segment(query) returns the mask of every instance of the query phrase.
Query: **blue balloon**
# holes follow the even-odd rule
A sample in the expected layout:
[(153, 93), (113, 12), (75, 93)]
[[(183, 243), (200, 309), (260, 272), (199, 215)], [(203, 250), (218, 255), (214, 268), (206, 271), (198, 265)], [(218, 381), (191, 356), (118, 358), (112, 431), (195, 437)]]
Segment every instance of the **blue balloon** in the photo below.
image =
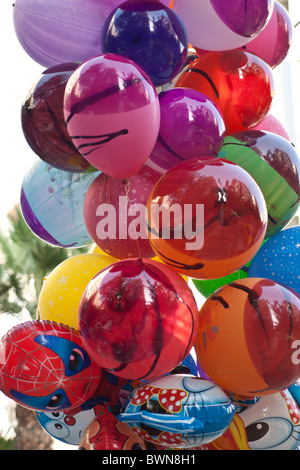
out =
[(283, 230), (270, 238), (264, 243), (252, 260), (249, 266), (248, 277), (257, 277), (271, 279), (295, 291), (300, 294), (300, 273), (299, 269), (300, 265), (300, 226), (294, 226)]
[(50, 244), (61, 247), (77, 248), (85, 246), (92, 243), (91, 239), (84, 222), (83, 209), (85, 195), (90, 185), (99, 174), (101, 172), (83, 173), (72, 173), (58, 169), (38, 159), (32, 166), (24, 176), (21, 189), (20, 204), (23, 216), (30, 229), (41, 239)]

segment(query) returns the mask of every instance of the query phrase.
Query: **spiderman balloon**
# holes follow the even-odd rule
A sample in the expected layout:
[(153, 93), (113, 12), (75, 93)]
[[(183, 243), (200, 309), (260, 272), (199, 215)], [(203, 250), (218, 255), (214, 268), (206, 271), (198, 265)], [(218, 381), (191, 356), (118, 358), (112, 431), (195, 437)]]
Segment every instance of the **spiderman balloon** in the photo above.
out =
[(36, 320), (22, 323), (12, 328), (2, 339), (0, 346), (0, 390), (6, 395), (24, 407), (39, 411), (55, 411), (70, 410), (78, 407), (91, 398), (98, 386), (101, 378), (101, 369), (92, 361), (82, 345), (81, 337), (77, 331), (67, 326), (53, 322)]

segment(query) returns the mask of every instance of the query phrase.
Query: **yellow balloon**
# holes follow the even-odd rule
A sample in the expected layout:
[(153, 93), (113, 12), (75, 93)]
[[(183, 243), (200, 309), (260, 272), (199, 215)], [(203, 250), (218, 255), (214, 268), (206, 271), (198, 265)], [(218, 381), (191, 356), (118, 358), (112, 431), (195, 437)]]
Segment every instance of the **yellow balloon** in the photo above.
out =
[(44, 281), (39, 297), (38, 304), (38, 312), (40, 320), (47, 320), (65, 324), (78, 330), (78, 321), (77, 316), (79, 304), (84, 291), (87, 285), (96, 274), (104, 268), (119, 260), (104, 254), (87, 253), (85, 254), (79, 254), (65, 260), (54, 269)]

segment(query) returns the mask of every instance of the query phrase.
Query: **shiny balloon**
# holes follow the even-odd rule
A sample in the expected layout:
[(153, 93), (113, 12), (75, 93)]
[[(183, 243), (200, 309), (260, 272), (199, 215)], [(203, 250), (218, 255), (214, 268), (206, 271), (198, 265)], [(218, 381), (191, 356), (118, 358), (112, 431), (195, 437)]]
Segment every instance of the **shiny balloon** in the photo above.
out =
[(211, 100), (201, 93), (195, 90), (188, 88), (178, 88), (166, 89), (159, 94), (159, 100), (161, 113), (160, 128), (158, 138), (153, 150), (149, 158), (146, 163), (149, 167), (153, 168), (161, 173), (165, 173), (169, 169), (179, 163), (189, 158), (212, 155), (217, 156), (224, 142), (225, 132), (225, 125), (220, 112), (217, 107)]
[(265, 238), (269, 238), (277, 233), (288, 224), (297, 212), (300, 206), (300, 158), (294, 146), (284, 138), (276, 134), (264, 131), (249, 130), (240, 133), (234, 134), (225, 138), (223, 147), (219, 155), (220, 158), (224, 158), (239, 165), (247, 171), (256, 181), (263, 193), (267, 205), (268, 213), (268, 224)]
[(24, 137), (31, 148), (42, 160), (59, 169), (72, 172), (82, 172), (94, 170), (88, 161), (84, 159), (75, 147), (68, 133), (63, 113), (63, 105), (65, 88), (68, 80), (79, 64), (77, 63), (64, 64), (47, 69), (34, 84), (28, 93), (22, 105), (21, 114), (21, 121)]
[(156, 1), (146, 0), (137, 2), (133, 0), (129, 0), (121, 3), (111, 16), (106, 28), (103, 33), (103, 48), (104, 52), (122, 55), (131, 59), (142, 67), (150, 77), (156, 87), (161, 86), (171, 81), (180, 71), (185, 63), (188, 47), (188, 39), (184, 28), (180, 19), (174, 11), (160, 2)]
[(22, 406), (38, 411), (50, 412), (68, 410), (72, 410), (80, 406), (94, 394), (101, 380), (102, 372), (99, 366), (93, 362), (83, 346), (82, 339), (78, 331), (67, 326), (53, 322), (36, 320), (19, 324), (14, 327), (2, 337), (0, 345), (0, 390), (7, 396)]
[(294, 290), (300, 295), (300, 279), (299, 275), (300, 257), (300, 226), (296, 225), (285, 229), (273, 236), (261, 247), (250, 263), (248, 271), (248, 277), (266, 277), (283, 284), (287, 287)]
[(148, 214), (148, 236), (154, 250), (163, 262), (178, 272), (197, 279), (213, 279), (227, 276), (240, 269), (250, 261), (261, 245), (264, 238), (267, 225), (267, 213), (265, 200), (259, 187), (252, 177), (241, 167), (226, 160), (212, 157), (201, 157), (188, 160), (177, 165), (164, 174), (153, 188), (147, 204)]
[(288, 131), (283, 125), (277, 117), (270, 113), (268, 113), (266, 117), (258, 124), (255, 126), (248, 129), (257, 130), (271, 132), (276, 134), (286, 139), (290, 142), (292, 142), (291, 136), (290, 135)]
[(159, 132), (160, 118), (159, 101), (154, 85), (144, 70), (128, 58), (114, 54), (104, 54), (92, 58), (83, 63), (71, 76), (66, 87), (64, 101), (64, 116), (66, 121), (68, 132), (75, 146), (87, 161), (109, 176), (123, 179), (131, 176), (140, 170), (149, 156), (155, 144)]
[(200, 310), (200, 326), (195, 344), (197, 359), (202, 368), (214, 382), (218, 384), (223, 390), (246, 397), (256, 397), (272, 394), (285, 389), (295, 382), (300, 375), (299, 348), (300, 322), (300, 295), (269, 279), (249, 277), (223, 286), (209, 297)]
[(27, 224), (36, 235), (44, 241), (52, 245), (68, 248), (74, 248), (86, 246), (92, 242), (84, 222), (83, 211), (84, 197), (90, 185), (94, 180), (98, 176), (99, 172), (87, 173), (72, 173), (57, 169), (41, 160), (39, 158), (28, 170), (23, 179), (21, 188), (20, 203), (23, 216)]
[(21, 45), (29, 56), (34, 60), (45, 67), (50, 67), (58, 64), (72, 61), (81, 62), (91, 57), (102, 53), (101, 36), (105, 22), (114, 9), (119, 4), (119, 0), (87, 0), (83, 1), (78, 0), (36, 0), (16, 0), (13, 5), (13, 17), (15, 33)]
[(215, 51), (223, 51), (237, 48), (246, 44), (258, 34), (265, 27), (269, 20), (273, 10), (274, 4), (274, 0), (252, 0), (252, 2), (231, 0), (194, 0), (173, 0), (173, 9), (181, 19), (186, 29), (190, 43), (193, 47), (197, 47), (204, 50)]
[(170, 268), (156, 261), (144, 259), (127, 259), (118, 262), (103, 270), (88, 284), (82, 297), (78, 313), (80, 331), (85, 345), (92, 357), (104, 369), (117, 376), (133, 380), (149, 380), (170, 372), (188, 355), (195, 341), (198, 327), (198, 309), (192, 292), (183, 278)]
[(92, 239), (104, 252), (113, 257), (120, 259), (138, 257), (153, 258), (155, 254), (149, 242), (145, 222), (145, 208), (148, 198), (153, 187), (160, 177), (159, 173), (145, 166), (138, 173), (127, 179), (121, 179), (110, 177), (104, 174), (99, 175), (91, 185), (85, 197), (84, 206), (84, 218), (86, 227)]
[(270, 110), (273, 100), (275, 90), (272, 69), (268, 64), (258, 57), (251, 53), (239, 50), (220, 52), (212, 52), (205, 54), (194, 61), (186, 67), (174, 86), (193, 88), (203, 93), (211, 99), (219, 108), (225, 123), (227, 134), (243, 131), (256, 125), (263, 120)]
[(41, 320), (47, 320), (65, 324), (78, 330), (78, 309), (83, 292), (87, 285), (94, 276), (105, 267), (117, 261), (117, 259), (104, 255), (87, 253), (85, 254), (79, 254), (66, 259), (53, 269), (46, 278), (43, 284), (38, 300), (38, 312)]

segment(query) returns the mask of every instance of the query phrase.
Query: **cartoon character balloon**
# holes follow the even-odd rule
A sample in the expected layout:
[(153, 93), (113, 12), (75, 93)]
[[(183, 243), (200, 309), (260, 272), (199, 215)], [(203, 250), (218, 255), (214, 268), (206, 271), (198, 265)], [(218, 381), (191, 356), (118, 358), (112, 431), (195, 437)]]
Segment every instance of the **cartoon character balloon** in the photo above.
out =
[(266, 203), (259, 187), (252, 177), (241, 167), (226, 160), (212, 157), (201, 157), (187, 160), (168, 170), (155, 185), (149, 197), (147, 205), (148, 213), (148, 236), (154, 250), (164, 263), (181, 273), (197, 279), (211, 279), (226, 276), (241, 268), (250, 261), (261, 245), (264, 238), (267, 225)]
[(119, 4), (119, 0), (87, 0), (83, 2), (79, 0), (51, 0), (51, 4), (46, 0), (16, 0), (13, 5), (13, 17), (15, 33), (21, 45), (29, 56), (38, 63), (46, 67), (73, 61), (81, 62), (91, 57), (102, 53), (101, 36), (105, 22), (114, 9)]
[(98, 386), (102, 375), (100, 367), (93, 362), (83, 346), (81, 337), (78, 331), (67, 326), (53, 322), (35, 320), (22, 323), (12, 328), (2, 339), (0, 345), (0, 390), (6, 395), (21, 405), (34, 410), (47, 412), (71, 410), (79, 406), (92, 397)]
[(176, 82), (174, 86), (193, 88), (207, 95), (219, 108), (225, 123), (227, 135), (245, 130), (258, 124), (269, 112), (273, 102), (274, 92), (274, 82), (272, 70), (268, 64), (258, 57), (251, 53), (238, 50), (221, 52), (211, 52), (200, 57), (187, 66)]
[(198, 327), (198, 310), (193, 294), (185, 280), (170, 268), (154, 260), (142, 259), (125, 259), (117, 262), (98, 273), (85, 289), (78, 312), (79, 328), (85, 345), (90, 354), (99, 365), (113, 374), (131, 380), (149, 380), (164, 375), (176, 367), (188, 355), (195, 341)]
[(252, 39), (265, 27), (269, 20), (273, 10), (274, 4), (274, 0), (255, 0), (251, 2), (231, 0), (225, 2), (222, 0), (189, 0), (173, 0), (173, 9), (181, 19), (186, 29), (190, 44), (201, 49), (211, 51), (222, 51), (234, 49), (248, 43)]
[(174, 11), (160, 2), (155, 2), (147, 0), (137, 2), (133, 0), (129, 0), (120, 4), (110, 17), (103, 32), (103, 51), (109, 53), (118, 54), (129, 58), (142, 67), (149, 76), (156, 87), (159, 87), (171, 81), (180, 71), (185, 63), (188, 47), (188, 39), (184, 28), (180, 19)]
[(224, 142), (225, 134), (225, 125), (220, 112), (216, 105), (207, 97), (198, 91), (190, 88), (182, 88), (178, 87), (168, 89), (158, 94), (159, 99), (161, 114), (159, 135), (153, 150), (146, 164), (161, 173), (165, 173), (169, 169), (179, 163), (189, 158), (204, 156), (217, 156)]
[(70, 63), (52, 67), (45, 71), (34, 84), (28, 93), (22, 105), (21, 114), (21, 123), (24, 136), (31, 149), (44, 161), (61, 170), (73, 172), (82, 172), (94, 170), (88, 161), (85, 160), (75, 147), (68, 134), (63, 113), (63, 103), (65, 87), (69, 78), (79, 64), (77, 63)]
[(206, 448), (210, 450), (293, 450), (298, 450), (300, 442), (300, 412), (299, 403), (294, 398), (288, 389), (265, 397), (261, 397), (259, 401), (235, 416), (229, 427), (222, 436), (215, 441), (209, 444)]
[(154, 258), (155, 254), (149, 242), (145, 222), (145, 207), (150, 193), (153, 187), (161, 175), (145, 165), (139, 172), (127, 179), (120, 179), (111, 177), (104, 174), (99, 175), (91, 185), (85, 197), (84, 204), (84, 218), (86, 227), (93, 241), (106, 253), (116, 258), (121, 259), (136, 257)]
[(79, 442), (79, 450), (129, 450), (133, 451), (146, 450), (146, 445), (144, 439), (135, 434), (127, 423), (119, 421), (108, 409), (104, 409), (87, 427), (83, 433)]
[(155, 144), (158, 134), (160, 121), (159, 102), (155, 87), (146, 72), (137, 64), (126, 57), (115, 54), (105, 54), (89, 59), (79, 66), (70, 78), (66, 86), (64, 102), (64, 116), (66, 121), (68, 132), (75, 146), (87, 161), (107, 175), (123, 179), (131, 176), (140, 170), (149, 156)]
[(223, 434), (230, 424), (235, 414), (235, 408), (226, 394), (215, 383), (196, 377), (181, 375), (170, 375), (143, 384), (133, 390), (124, 412), (118, 415), (118, 419), (129, 424), (135, 433), (151, 443), (163, 446), (165, 448), (188, 448), (207, 443), (214, 440), (219, 436)]
[(300, 207), (300, 158), (294, 146), (284, 138), (276, 134), (264, 131), (249, 130), (230, 136), (226, 136), (223, 146), (218, 156), (229, 160), (239, 165), (247, 171), (256, 181), (263, 193), (267, 205), (268, 213), (268, 224), (265, 238), (270, 238), (284, 228), (292, 219)]
[(294, 290), (300, 295), (300, 279), (299, 275), (300, 255), (300, 226), (293, 226), (285, 229), (275, 235), (265, 242), (251, 261), (249, 266), (248, 273), (248, 277), (266, 277), (283, 284), (288, 288)]
[(246, 278), (226, 285), (219, 289), (207, 299), (200, 310), (200, 326), (195, 346), (198, 361), (200, 365), (210, 378), (226, 391), (246, 397), (256, 397), (272, 394), (283, 390), (291, 385), (299, 378), (300, 368), (298, 357), (299, 351), (300, 319), (300, 295), (269, 279), (259, 278)]
[(39, 158), (28, 170), (24, 176), (22, 183), (20, 199), (20, 203), (23, 216), (27, 224), (34, 233), (44, 241), (50, 244), (61, 247), (77, 248), (91, 244), (92, 242), (84, 222), (83, 211), (84, 197), (90, 185), (94, 180), (98, 176), (99, 172), (87, 173), (73, 173), (57, 169), (43, 161)]

